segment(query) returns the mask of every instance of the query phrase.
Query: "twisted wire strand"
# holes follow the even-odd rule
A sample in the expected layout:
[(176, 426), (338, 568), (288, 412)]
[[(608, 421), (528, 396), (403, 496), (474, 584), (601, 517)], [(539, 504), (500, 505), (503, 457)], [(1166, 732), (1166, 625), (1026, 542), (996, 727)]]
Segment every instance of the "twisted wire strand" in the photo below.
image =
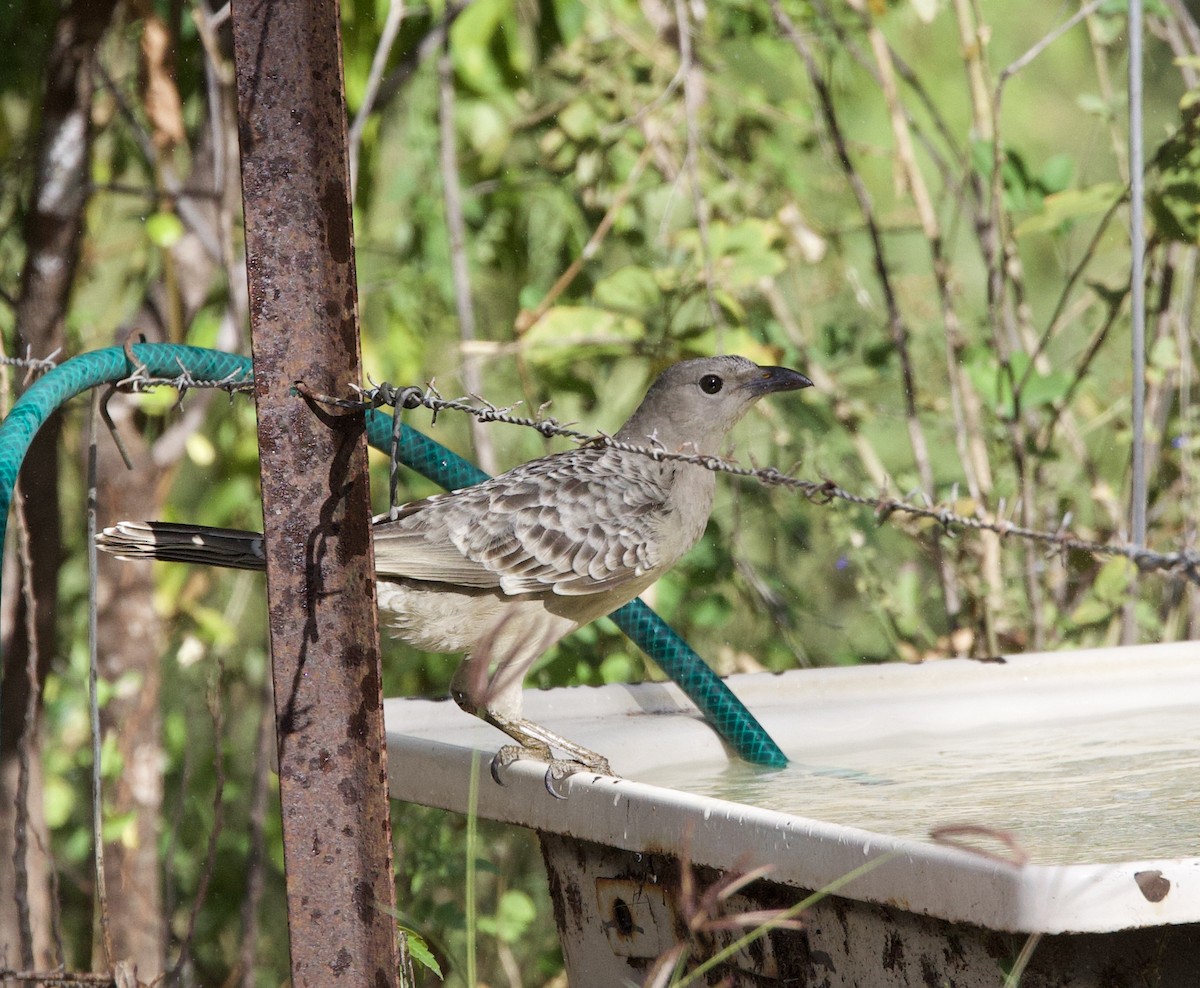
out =
[[(1030, 528), (993, 515), (963, 515), (943, 505), (922, 505), (883, 493), (873, 496), (854, 493), (830, 479), (815, 481), (793, 476), (773, 467), (751, 467), (721, 457), (621, 441), (603, 432), (586, 433), (546, 415), (524, 416), (513, 413), (514, 406), (498, 406), (479, 396), (446, 399), (432, 385), (399, 387), (383, 383), (369, 387), (354, 387), (357, 398), (344, 398), (316, 393), (298, 383), (298, 390), (316, 402), (348, 411), (360, 411), (384, 406), (412, 410), (423, 406), (433, 412), (433, 423), (442, 411), (464, 412), (483, 422), (498, 422), (531, 429), (546, 438), (565, 438), (582, 445), (598, 445), (651, 458), (656, 461), (677, 461), (797, 492), (814, 504), (838, 501), (871, 509), (880, 525), (894, 515), (934, 522), (945, 535), (961, 531), (989, 531), (1003, 538), (1019, 538), (1044, 545), (1052, 555), (1078, 551), (1094, 555), (1127, 558), (1141, 570), (1185, 577), (1200, 586), (1200, 550), (1186, 547), (1166, 552), (1124, 542), (1107, 542), (1079, 537), (1067, 528), (1067, 519), (1054, 531)], [(237, 372), (214, 380), (196, 379), (181, 363), (179, 374), (173, 377), (149, 375), (141, 366), (118, 384), (122, 390), (141, 391), (168, 386), (184, 393), (191, 388), (219, 388), (232, 394), (253, 391), (253, 382)], [(48, 358), (2, 358), (5, 363), (39, 372), (55, 367), (54, 355)]]
[(1126, 557), (1142, 570), (1182, 575), (1200, 585), (1200, 551), (1189, 547), (1163, 553), (1135, 544), (1106, 542), (1078, 537), (1067, 528), (1066, 519), (1055, 532), (1021, 526), (1001, 517), (960, 514), (943, 505), (920, 505), (883, 493), (874, 497), (851, 492), (830, 479), (815, 481), (794, 477), (773, 467), (749, 467), (721, 457), (624, 442), (602, 432), (588, 434), (547, 416), (520, 416), (512, 413), (512, 407), (499, 407), (479, 397), (445, 399), (431, 386), (398, 388), (384, 383), (370, 388), (358, 388), (360, 401), (313, 394), (314, 399), (346, 409), (364, 409), (383, 405), (412, 409), (425, 406), (436, 415), (445, 409), (469, 414), (484, 422), (501, 422), (533, 429), (545, 437), (561, 437), (583, 444), (599, 445), (646, 456), (656, 461), (676, 461), (692, 464), (716, 472), (752, 479), (766, 486), (795, 490), (813, 503), (824, 504), (835, 500), (871, 509), (880, 523), (897, 514), (935, 522), (943, 532), (966, 531), (990, 531), (1004, 538), (1019, 538), (1045, 545), (1053, 554), (1079, 550), (1088, 554)]

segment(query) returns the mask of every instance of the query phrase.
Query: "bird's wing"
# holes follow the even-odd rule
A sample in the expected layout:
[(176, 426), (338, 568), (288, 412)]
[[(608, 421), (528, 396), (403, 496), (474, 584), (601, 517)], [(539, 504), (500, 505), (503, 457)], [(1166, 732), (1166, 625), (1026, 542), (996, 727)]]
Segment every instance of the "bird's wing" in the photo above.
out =
[(406, 505), (397, 518), (379, 523), (374, 529), (377, 572), (381, 575), (500, 590), (511, 595), (550, 590), (563, 595), (582, 595), (613, 589), (656, 569), (663, 560), (658, 541), (667, 489), (659, 465), (644, 461), (631, 467), (627, 454), (607, 449), (586, 447), (532, 461), (484, 484)]

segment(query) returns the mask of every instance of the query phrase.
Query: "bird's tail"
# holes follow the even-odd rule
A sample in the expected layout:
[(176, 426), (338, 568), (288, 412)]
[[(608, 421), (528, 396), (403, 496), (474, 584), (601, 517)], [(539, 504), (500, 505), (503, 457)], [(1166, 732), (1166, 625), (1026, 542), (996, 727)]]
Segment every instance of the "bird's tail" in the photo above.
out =
[(97, 548), (123, 559), (151, 559), (202, 564), (259, 571), (266, 569), (262, 535), (255, 532), (186, 524), (123, 521), (95, 536)]

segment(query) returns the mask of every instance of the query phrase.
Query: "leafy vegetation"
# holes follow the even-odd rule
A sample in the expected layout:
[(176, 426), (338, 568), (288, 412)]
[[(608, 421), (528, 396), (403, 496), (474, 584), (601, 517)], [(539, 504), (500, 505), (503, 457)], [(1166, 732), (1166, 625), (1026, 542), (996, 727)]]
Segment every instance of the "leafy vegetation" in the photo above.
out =
[[(817, 388), (765, 404), (738, 432), (734, 454), (873, 496), (882, 492), (1100, 541), (1123, 540), (1129, 530), (1131, 438), (1128, 181), (1123, 4), (1101, 6), (1019, 65), (1070, 13), (1054, 7), (984, 3), (977, 23), (967, 4), (740, 0), (708, 6), (647, 0), (477, 0), (461, 10), (438, 3), (407, 8), (357, 154), (356, 238), (365, 366), (372, 378), (482, 395), (612, 431), (665, 363), (723, 350), (805, 369)], [(921, 659), (1200, 636), (1200, 599), (1183, 575), (1138, 572), (1130, 563), (979, 534), (950, 536), (937, 526), (725, 478), (704, 543), (652, 591), (654, 605), (720, 671)], [(99, 49), (84, 239), (64, 327), (71, 354), (121, 340), (151, 299), (162, 336), (203, 345), (242, 346), (234, 179), (211, 164), (233, 147), (227, 42), (201, 7), (149, 3), (128, 8), (105, 32)], [(166, 956), (183, 984), (277, 984), (288, 977), (278, 813), (260, 726), (268, 669), (261, 578), (167, 566), (156, 569), (153, 607), (161, 617), (161, 802), (155, 806)], [(1196, 137), (1197, 28), (1181, 3), (1151, 10), (1147, 54), (1147, 470), (1151, 546), (1167, 551), (1192, 544), (1198, 512), (1195, 296), (1200, 177)], [(59, 584), (57, 651), (43, 695), (44, 805), (56, 869), (67, 964), (86, 965), (93, 941), (85, 568), (79, 414), (65, 425), (62, 497), (66, 549)], [(530, 836), (481, 823), (475, 937), (481, 982), (532, 986), (558, 983), (560, 960), (536, 848)], [(45, 7), (0, 13), (13, 44), (1, 69), (0, 323), (9, 353), (20, 346), (15, 301), (23, 291), (43, 63), (58, 14)], [(464, 819), (416, 807), (394, 807), (400, 917), (430, 948), (420, 981), (462, 985), (466, 947)], [(204, 404), (174, 463), (153, 477), (163, 517), (249, 528), (259, 520), (253, 407), (224, 399)], [(610, 682), (660, 675), (604, 621), (561, 644), (533, 672), (534, 685)], [(529, 431), (409, 414), (444, 443), (502, 468), (556, 447)], [(362, 107), (389, 5), (343, 3), (346, 84), (352, 116)], [(385, 687), (388, 694), (444, 695), (453, 662), (385, 642)], [(455, 285), (438, 114), (451, 106), (470, 285)], [(157, 442), (182, 420), (173, 394), (140, 397), (121, 427)], [(182, 253), (199, 231), (219, 244), (220, 261), (201, 279)], [(130, 767), (110, 724), (103, 770), (110, 799)], [(219, 207), (205, 229), (174, 188), (212, 188)], [(151, 688), (136, 668), (103, 684), (107, 705)], [(164, 140), (172, 115), (149, 98), (154, 82), (176, 88), (181, 141)], [(113, 806), (105, 839), (136, 845), (135, 810)], [(264, 881), (248, 953), (243, 953), (248, 872)], [(170, 34), (170, 56), (152, 63), (144, 41), (155, 24)], [(472, 303), (478, 339), (460, 335), (462, 297)], [(386, 501), (386, 463), (375, 460), (377, 505)], [(431, 493), (429, 483), (410, 477), (406, 497)]]

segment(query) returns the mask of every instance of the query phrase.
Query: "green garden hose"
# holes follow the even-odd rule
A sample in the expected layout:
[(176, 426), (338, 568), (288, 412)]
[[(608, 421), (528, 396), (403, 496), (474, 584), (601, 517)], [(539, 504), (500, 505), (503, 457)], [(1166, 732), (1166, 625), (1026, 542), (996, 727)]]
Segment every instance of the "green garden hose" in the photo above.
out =
[[(664, 621), (640, 600), (634, 600), (610, 615), (617, 625), (663, 669), (696, 705), (719, 734), (745, 761), (778, 768), (788, 763), (785, 755), (729, 688)], [(124, 348), (112, 347), (80, 355), (47, 372), (24, 392), (0, 427), (0, 548), (4, 543), (9, 509), (21, 464), (36, 432), (54, 411), (72, 398), (93, 387), (120, 381), (136, 373)], [(252, 363), (249, 357), (177, 344), (142, 343), (129, 348), (148, 377), (174, 379), (184, 375), (197, 382), (246, 383), (252, 379)], [(398, 454), (400, 461), (448, 490), (480, 483), (488, 475), (432, 439), (402, 423)], [(367, 413), (367, 433), (370, 444), (384, 451), (391, 450), (393, 427), (392, 415), (373, 409)]]

